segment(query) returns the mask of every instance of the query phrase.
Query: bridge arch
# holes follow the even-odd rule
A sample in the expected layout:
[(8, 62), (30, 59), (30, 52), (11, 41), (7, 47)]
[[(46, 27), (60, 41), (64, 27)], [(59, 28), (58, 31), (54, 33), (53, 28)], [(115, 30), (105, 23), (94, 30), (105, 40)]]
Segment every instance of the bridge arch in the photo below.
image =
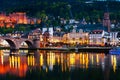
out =
[(16, 49), (17, 48), (16, 44), (13, 40), (9, 39), (5, 39), (3, 40), (7, 41), (10, 47), (10, 49)]
[(32, 48), (30, 49), (35, 48), (37, 47), (35, 46), (40, 44), (35, 42), (35, 41), (27, 39), (21, 38), (22, 39), (15, 38), (3, 37), (1, 38), (0, 39), (1, 39), (5, 40), (7, 43), (8, 41), (8, 43), (10, 47), (10, 49), (18, 49), (22, 48), (22, 45), (21, 45), (24, 41), (26, 43), (27, 47), (28, 48)]
[(23, 40), (25, 41), (21, 41), (19, 49), (20, 47), (21, 49), (21, 44), (24, 42), (27, 44), (28, 48), (33, 48), (33, 42), (29, 40)]

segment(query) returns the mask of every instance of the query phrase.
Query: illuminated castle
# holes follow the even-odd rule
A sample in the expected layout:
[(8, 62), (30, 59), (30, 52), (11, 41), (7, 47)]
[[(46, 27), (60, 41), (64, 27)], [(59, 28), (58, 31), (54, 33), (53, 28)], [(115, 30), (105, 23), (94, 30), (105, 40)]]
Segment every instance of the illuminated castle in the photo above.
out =
[(25, 12), (18, 12), (14, 13), (7, 15), (5, 13), (1, 13), (0, 16), (0, 27), (4, 27), (9, 28), (10, 27), (14, 28), (15, 24), (36, 24), (37, 23), (38, 24), (42, 21), (40, 19), (32, 18), (28, 18)]

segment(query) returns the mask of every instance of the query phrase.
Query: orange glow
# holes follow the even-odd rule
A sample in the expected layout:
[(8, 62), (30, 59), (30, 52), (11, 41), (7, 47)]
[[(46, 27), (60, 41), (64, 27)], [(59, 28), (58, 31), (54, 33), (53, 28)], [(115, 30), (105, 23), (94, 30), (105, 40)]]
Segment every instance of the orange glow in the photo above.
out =
[(9, 28), (10, 27), (14, 28), (15, 24), (37, 24), (35, 23), (40, 24), (41, 23), (41, 19), (36, 20), (38, 19), (34, 18), (30, 18), (29, 20), (25, 12), (17, 12), (15, 13), (14, 13), (7, 15), (5, 13), (1, 13), (0, 16), (0, 27), (5, 27)]
[(19, 75), (20, 77), (24, 77), (26, 74), (27, 68), (27, 64), (22, 64), (19, 69)]
[[(4, 75), (5, 74), (9, 73), (20, 77), (24, 77), (26, 75), (27, 67), (26, 61), (21, 61), (22, 58), (19, 56), (11, 56), (6, 60), (4, 58), (3, 64), (1, 64), (0, 65), (0, 74)], [(6, 63), (6, 61), (8, 61), (10, 62), (8, 62)], [(1, 62), (1, 61), (0, 59), (0, 64)], [(0, 57), (1, 58), (2, 60), (2, 57)], [(24, 59), (24, 58), (23, 57), (23, 59)]]
[(4, 65), (0, 65), (0, 74), (6, 74), (9, 70), (9, 66), (8, 65), (2, 66)]
[(38, 19), (37, 22), (39, 25), (41, 23), (41, 19)]

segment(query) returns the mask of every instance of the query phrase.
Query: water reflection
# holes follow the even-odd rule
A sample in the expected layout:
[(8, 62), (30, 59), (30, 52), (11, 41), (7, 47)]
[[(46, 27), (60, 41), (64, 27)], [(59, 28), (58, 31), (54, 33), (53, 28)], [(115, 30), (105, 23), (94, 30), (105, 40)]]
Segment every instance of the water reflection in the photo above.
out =
[(25, 76), (27, 70), (27, 66), (26, 61), (25, 62), (26, 57), (14, 56), (9, 56), (9, 66), (8, 64), (10, 72), (8, 73), (15, 75), (17, 75), (21, 77)]
[[(84, 74), (88, 74), (90, 75), (89, 71), (93, 71), (95, 70), (99, 72), (98, 74), (102, 74), (100, 75), (104, 77), (104, 80), (108, 80), (111, 78), (109, 78), (111, 74), (116, 73), (117, 70), (119, 70), (120, 58), (119, 60), (120, 56), (118, 55), (108, 55), (110, 54), (105, 55), (104, 53), (100, 53), (82, 52), (77, 53), (73, 52), (69, 52), (53, 51), (27, 51), (20, 51), (14, 52), (13, 51), (14, 55), (5, 55), (6, 54), (5, 50), (0, 50), (0, 75), (5, 75), (7, 74), (20, 77), (26, 77), (27, 73), (33, 69), (40, 69), (39, 73), (40, 72), (41, 74), (44, 70), (46, 74), (47, 73), (50, 73), (48, 72), (57, 70), (61, 72), (62, 73), (66, 72), (70, 73), (68, 79), (70, 78), (72, 79), (71, 74), (73, 73), (77, 74), (73, 71), (79, 71), (78, 74), (82, 69), (82, 73), (85, 72)], [(97, 74), (93, 72), (92, 74)], [(72, 75), (73, 77), (74, 75), (74, 74)], [(8, 50), (7, 53), (8, 54)], [(11, 52), (10, 50), (9, 52)], [(37, 74), (36, 72), (35, 74)], [(80, 73), (79, 75), (81, 75)], [(75, 76), (74, 78), (76, 78)]]

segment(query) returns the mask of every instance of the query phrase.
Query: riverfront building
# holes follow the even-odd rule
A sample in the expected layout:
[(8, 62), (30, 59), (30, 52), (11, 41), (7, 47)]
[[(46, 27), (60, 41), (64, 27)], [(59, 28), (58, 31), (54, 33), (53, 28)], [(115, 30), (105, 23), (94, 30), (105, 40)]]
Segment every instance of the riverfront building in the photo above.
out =
[(83, 32), (82, 28), (81, 30), (80, 28), (79, 32), (76, 32), (76, 30), (74, 28), (73, 31), (69, 33), (64, 35), (63, 38), (63, 42), (67, 43), (65, 42), (72, 44), (77, 44), (75, 43), (84, 44), (88, 44), (89, 42), (89, 34), (87, 32)]
[(105, 37), (108, 33), (103, 30), (95, 30), (89, 33), (89, 41), (90, 39), (89, 44), (94, 45), (103, 45), (107, 42), (107, 38), (104, 38), (104, 35)]
[(118, 36), (118, 32), (110, 32), (110, 44), (113, 45), (117, 45), (119, 42), (119, 40), (117, 36)]

